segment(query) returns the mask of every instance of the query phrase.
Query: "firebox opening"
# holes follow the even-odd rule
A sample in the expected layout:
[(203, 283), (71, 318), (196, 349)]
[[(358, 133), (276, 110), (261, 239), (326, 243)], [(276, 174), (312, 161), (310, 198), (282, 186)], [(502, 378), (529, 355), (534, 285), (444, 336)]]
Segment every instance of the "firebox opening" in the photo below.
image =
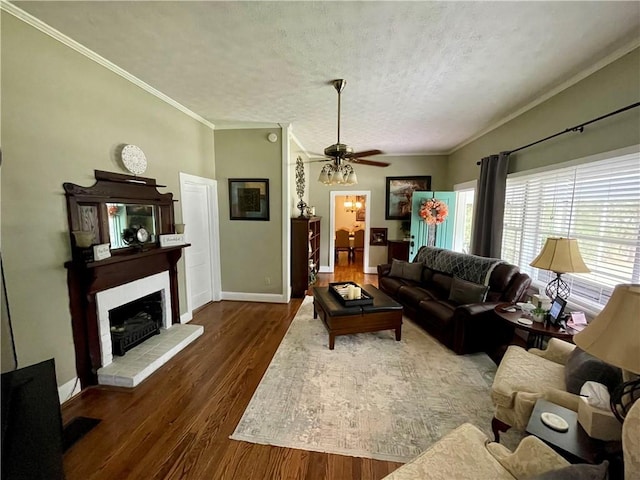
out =
[(109, 319), (113, 355), (124, 356), (125, 352), (135, 347), (151, 336), (159, 334), (163, 319), (162, 292), (158, 291), (110, 310)]

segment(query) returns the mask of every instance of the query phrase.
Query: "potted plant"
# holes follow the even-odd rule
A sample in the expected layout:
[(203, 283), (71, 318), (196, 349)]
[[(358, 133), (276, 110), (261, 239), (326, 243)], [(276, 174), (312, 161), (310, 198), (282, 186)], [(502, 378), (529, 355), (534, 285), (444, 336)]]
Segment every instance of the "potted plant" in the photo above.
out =
[(545, 308), (537, 307), (531, 311), (531, 316), (534, 321), (539, 323), (543, 323), (548, 312)]
[(403, 235), (403, 239), (405, 240), (409, 240), (410, 239), (411, 231), (411, 222), (409, 221), (402, 221), (400, 227), (400, 229)]

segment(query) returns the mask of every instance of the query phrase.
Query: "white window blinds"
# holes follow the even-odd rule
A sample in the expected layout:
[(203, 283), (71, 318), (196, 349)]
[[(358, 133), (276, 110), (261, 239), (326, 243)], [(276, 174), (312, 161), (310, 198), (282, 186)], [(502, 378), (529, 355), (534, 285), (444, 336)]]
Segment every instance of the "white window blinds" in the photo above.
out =
[(588, 274), (565, 274), (561, 277), (571, 285), (571, 301), (592, 311), (598, 311), (607, 303), (615, 285), (622, 283), (640, 283), (640, 153), (626, 155), (596, 162), (526, 175), (507, 178), (507, 184), (502, 253), (504, 259), (517, 265), (534, 279), (534, 283), (545, 286), (556, 274), (528, 266), (540, 251), (547, 237), (553, 236), (577, 238), (584, 261), (592, 272)]

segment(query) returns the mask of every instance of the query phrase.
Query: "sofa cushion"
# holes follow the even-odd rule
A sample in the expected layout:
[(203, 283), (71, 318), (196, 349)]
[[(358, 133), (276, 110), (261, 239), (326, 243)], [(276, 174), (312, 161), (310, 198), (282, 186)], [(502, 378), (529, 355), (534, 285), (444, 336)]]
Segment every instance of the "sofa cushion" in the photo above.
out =
[(530, 480), (606, 480), (609, 478), (608, 473), (608, 461), (606, 460), (599, 465), (579, 464), (571, 465), (557, 470), (553, 470), (530, 478)]
[(401, 278), (403, 277), (404, 265), (406, 262), (395, 259), (392, 260), (391, 269), (389, 275), (390, 277)]
[(453, 302), (461, 305), (484, 302), (489, 288), (488, 286), (478, 284), (464, 280), (458, 277), (454, 277), (448, 298)]
[(390, 295), (395, 297), (400, 287), (405, 286), (410, 286), (414, 283), (404, 279), (388, 276), (384, 276), (379, 278), (379, 288)]
[(423, 265), (419, 263), (412, 263), (395, 259), (393, 259), (389, 276), (399, 278), (401, 278), (417, 282), (421, 281)]
[(587, 381), (593, 381), (605, 385), (611, 393), (622, 381), (622, 373), (620, 369), (605, 362), (576, 347), (569, 355), (565, 367), (565, 374), (566, 390), (571, 393), (579, 394), (583, 384)]
[(414, 286), (404, 286), (399, 289), (397, 293), (397, 297), (400, 302), (408, 306), (416, 308), (422, 300), (428, 300), (426, 301), (434, 300), (434, 295), (428, 290), (420, 287)]
[(456, 306), (449, 301), (443, 300), (429, 300), (425, 301), (421, 301), (418, 306), (418, 309), (424, 319), (427, 320), (430, 325), (437, 325), (442, 329), (448, 325), (453, 317)]
[(446, 274), (438, 272), (434, 272), (430, 285), (434, 286), (438, 290), (440, 290), (440, 293), (444, 293), (447, 295), (443, 298), (447, 298), (450, 291), (453, 278)]

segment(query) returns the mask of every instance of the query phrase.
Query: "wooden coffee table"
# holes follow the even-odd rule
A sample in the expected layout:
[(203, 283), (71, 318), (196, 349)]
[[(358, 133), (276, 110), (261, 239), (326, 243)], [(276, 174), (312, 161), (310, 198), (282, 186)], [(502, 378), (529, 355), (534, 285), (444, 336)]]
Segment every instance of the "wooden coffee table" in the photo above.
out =
[(380, 331), (390, 329), (395, 330), (396, 341), (401, 341), (402, 317), (403, 307), (371, 284), (361, 286), (363, 290), (373, 297), (373, 305), (346, 307), (329, 291), (329, 287), (314, 287), (313, 291), (314, 301), (314, 318), (321, 318), (329, 334), (329, 349), (334, 350), (335, 336), (342, 335)]

